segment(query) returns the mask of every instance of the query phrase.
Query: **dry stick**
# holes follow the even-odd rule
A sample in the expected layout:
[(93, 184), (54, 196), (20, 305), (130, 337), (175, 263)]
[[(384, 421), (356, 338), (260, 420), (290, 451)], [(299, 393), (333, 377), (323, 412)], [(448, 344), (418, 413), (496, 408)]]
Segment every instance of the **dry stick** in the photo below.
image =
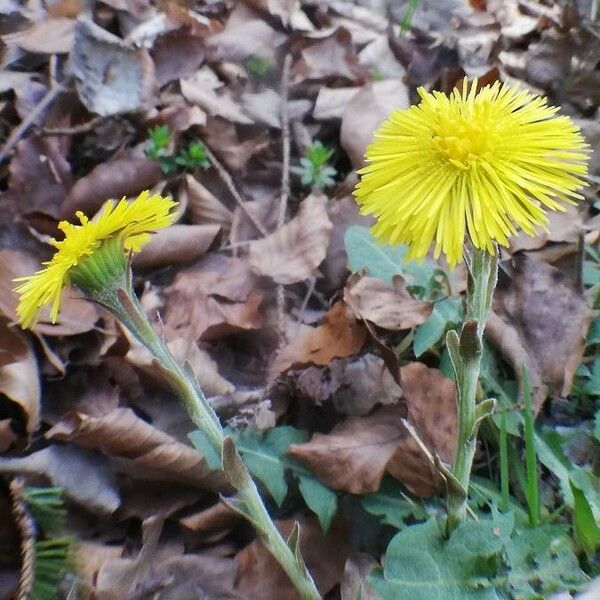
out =
[[(290, 193), (289, 171), (290, 169), (290, 138), (289, 109), (288, 102), (290, 70), (292, 57), (291, 54), (286, 54), (283, 65), (281, 84), (281, 118), (282, 160), (281, 191), (277, 224), (277, 230), (281, 229), (285, 223), (287, 212)], [(276, 294), (278, 327), (280, 336), (280, 342), (283, 343), (286, 338), (285, 334), (284, 319), (285, 299), (284, 286), (280, 283), (277, 288), (277, 296)]]
[(21, 139), (34, 124), (36, 120), (54, 101), (66, 89), (70, 79), (66, 80), (49, 89), (41, 100), (31, 112), (26, 117), (13, 131), (0, 150), (0, 163), (6, 159), (12, 150)]
[(240, 194), (234, 184), (231, 176), (209, 148), (205, 145), (206, 154), (210, 162), (217, 172), (217, 173), (241, 209), (257, 229), (263, 236), (263, 237), (268, 235), (268, 233), (264, 227), (249, 210)]
[(75, 135), (92, 131), (97, 125), (112, 117), (112, 114), (111, 117), (103, 116), (97, 116), (86, 122), (76, 126), (68, 127), (44, 128), (39, 131), (39, 134), (46, 137), (50, 136)]

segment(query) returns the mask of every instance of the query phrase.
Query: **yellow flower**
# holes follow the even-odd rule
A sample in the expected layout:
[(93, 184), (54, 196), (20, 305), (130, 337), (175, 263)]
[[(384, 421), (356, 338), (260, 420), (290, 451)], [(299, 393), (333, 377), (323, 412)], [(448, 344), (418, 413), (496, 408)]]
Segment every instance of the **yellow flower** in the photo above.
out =
[(508, 237), (520, 229), (531, 235), (535, 235), (535, 226), (547, 224), (545, 208), (564, 211), (564, 205), (582, 197), (575, 192), (583, 186), (587, 168), (588, 148), (577, 128), (567, 116), (556, 116), (557, 108), (548, 106), (545, 99), (511, 85), (495, 83), (476, 92), (476, 80), (469, 89), (465, 81), (462, 91), (455, 89), (449, 97), (439, 92), (430, 93), (420, 87), (421, 103), (406, 110), (397, 110), (380, 126), (366, 152), (367, 166), (360, 170), (361, 179), (354, 192), (363, 214), (373, 214), (377, 220), (372, 233), (383, 242), (408, 244), (408, 258), (419, 259), (424, 257), (435, 239), (435, 257), (443, 252), (453, 267), (462, 257), (465, 232), (476, 247), (494, 253), (495, 244), (508, 245)]
[(44, 263), (44, 268), (30, 276), (18, 278), (19, 285), (14, 289), (20, 296), (17, 313), (23, 328), (31, 327), (35, 322), (40, 308), (47, 304), (51, 303), (51, 322), (56, 322), (60, 306), (61, 290), (69, 284), (72, 270), (83, 263), (98, 250), (104, 241), (117, 238), (120, 242), (122, 250), (139, 252), (142, 246), (149, 241), (151, 232), (168, 226), (173, 223), (177, 216), (174, 209), (177, 205), (172, 199), (157, 195), (151, 195), (146, 191), (140, 194), (136, 200), (129, 202), (124, 198), (117, 203), (109, 200), (95, 219), (89, 220), (81, 211), (76, 213), (81, 224), (75, 225), (65, 221), (60, 222), (58, 227), (64, 234), (64, 239), (50, 241), (58, 249), (50, 260)]

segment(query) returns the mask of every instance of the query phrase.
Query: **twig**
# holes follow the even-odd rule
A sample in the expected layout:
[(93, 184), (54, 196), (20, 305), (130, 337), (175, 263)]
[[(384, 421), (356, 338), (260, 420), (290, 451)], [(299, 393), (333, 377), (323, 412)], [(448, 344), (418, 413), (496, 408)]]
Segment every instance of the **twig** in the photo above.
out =
[(21, 539), (21, 573), (18, 588), (16, 595), (16, 600), (27, 600), (30, 596), (33, 585), (34, 579), (35, 547), (35, 525), (27, 507), (24, 497), (24, 481), (20, 478), (14, 478), (11, 482), (9, 487), (12, 504), (12, 510)]
[[(288, 102), (290, 70), (292, 58), (291, 54), (287, 54), (284, 59), (281, 83), (281, 123), (282, 155), (281, 192), (280, 198), (277, 225), (277, 229), (281, 229), (285, 223), (288, 207), (290, 192), (290, 135), (289, 112)], [(284, 313), (285, 305), (285, 297), (284, 286), (280, 284), (277, 288), (276, 298), (278, 327), (280, 335), (281, 342), (285, 341)]]
[(49, 89), (41, 100), (31, 112), (26, 117), (13, 131), (0, 150), (0, 163), (5, 160), (16, 145), (27, 132), (34, 124), (36, 120), (54, 101), (66, 88), (70, 80), (70, 77), (64, 81)]
[(264, 227), (250, 211), (234, 184), (231, 176), (209, 148), (205, 145), (206, 155), (219, 176), (228, 189), (231, 194), (240, 207), (240, 208), (263, 236), (267, 236), (269, 234)]
[(45, 136), (73, 135), (77, 135), (82, 133), (86, 133), (92, 130), (100, 123), (109, 118), (105, 116), (97, 116), (82, 124), (70, 127), (44, 128), (39, 131), (40, 135)]

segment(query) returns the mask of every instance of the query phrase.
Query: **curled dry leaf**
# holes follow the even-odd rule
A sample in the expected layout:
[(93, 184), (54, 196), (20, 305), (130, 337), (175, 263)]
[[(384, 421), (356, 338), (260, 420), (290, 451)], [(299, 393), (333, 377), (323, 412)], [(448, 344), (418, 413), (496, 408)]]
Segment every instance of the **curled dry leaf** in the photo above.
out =
[(273, 380), (276, 376), (295, 364), (304, 364), (327, 365), (335, 358), (344, 358), (358, 353), (366, 341), (367, 331), (361, 324), (357, 323), (344, 302), (340, 301), (333, 305), (324, 318), (324, 323), (317, 327), (302, 326), (293, 340), (278, 351), (270, 370), (270, 379)]
[(258, 278), (246, 263), (240, 259), (214, 254), (205, 258), (193, 268), (180, 271), (173, 282), (164, 292), (167, 300), (165, 319), (165, 334), (168, 339), (182, 338), (190, 340), (204, 340), (215, 339), (240, 330), (257, 329), (262, 326), (262, 318), (259, 308), (264, 296), (258, 285)]
[(406, 431), (400, 420), (406, 416), (416, 429), (421, 439), (433, 455), (437, 455), (445, 462), (452, 463), (456, 440), (456, 403), (454, 382), (446, 378), (437, 370), (431, 369), (420, 363), (412, 363), (401, 369), (406, 406), (394, 405), (380, 408), (367, 417), (352, 417), (336, 425), (329, 434), (315, 433), (309, 443), (290, 446), (289, 455), (301, 461), (322, 481), (330, 487), (356, 494), (362, 494), (376, 491), (386, 471), (404, 484), (412, 492), (424, 498), (443, 489), (443, 481), (421, 451), (415, 441)]
[(75, 28), (75, 38), (71, 55), (71, 71), (75, 78), (77, 90), (81, 100), (88, 110), (103, 116), (137, 110), (147, 105), (153, 94), (155, 83), (153, 62), (147, 50), (133, 46), (95, 24), (89, 17), (81, 16), (77, 21)]
[[(339, 521), (334, 522), (326, 536), (315, 519), (306, 517), (300, 524), (300, 548), (302, 556), (320, 592), (324, 596), (340, 583), (346, 559), (350, 551), (344, 530)], [(244, 597), (254, 600), (300, 600), (300, 597), (288, 578), (273, 557), (264, 547), (260, 541), (255, 540), (236, 555), (235, 559), (238, 565), (238, 572), (236, 588)], [(284, 520), (276, 523), (284, 538), (288, 538), (292, 532), (294, 520)]]
[(214, 242), (221, 229), (219, 225), (187, 225), (177, 224), (155, 232), (148, 244), (143, 248), (141, 253), (134, 256), (133, 261), (134, 266), (143, 268), (173, 265), (189, 263), (205, 254)]
[(0, 457), (0, 473), (23, 475), (30, 475), (36, 478), (43, 477), (48, 479), (52, 485), (63, 489), (66, 497), (89, 511), (103, 515), (110, 515), (120, 506), (120, 499), (115, 477), (103, 455), (70, 445), (54, 445), (22, 457)]
[[(220, 117), (232, 122), (244, 124), (250, 124), (254, 121), (244, 112), (241, 106), (231, 97), (230, 93), (209, 66), (204, 66), (190, 77), (180, 81), (181, 91), (188, 102), (198, 105), (211, 116)], [(223, 88), (220, 92), (216, 92), (219, 88)]]
[(77, 181), (62, 204), (61, 211), (62, 217), (70, 220), (78, 209), (91, 216), (98, 211), (107, 199), (119, 199), (125, 196), (133, 195), (145, 189), (149, 189), (158, 183), (162, 178), (162, 173), (157, 162), (142, 158), (130, 157), (100, 164), (87, 175)]
[(327, 199), (322, 193), (312, 193), (301, 204), (297, 215), (277, 231), (262, 239), (254, 241), (249, 245), (249, 263), (262, 275), (270, 276), (276, 283), (289, 284), (302, 281), (313, 275), (317, 267), (325, 258), (332, 226), (327, 213)]
[(154, 43), (151, 52), (155, 67), (155, 73), (157, 86), (161, 87), (170, 82), (183, 77), (191, 76), (200, 66), (204, 59), (204, 41), (187, 28), (180, 28), (173, 31), (169, 31), (159, 36)]
[[(34, 333), (52, 336), (67, 336), (86, 332), (93, 329), (98, 318), (98, 312), (95, 306), (84, 298), (81, 293), (74, 288), (66, 288), (62, 291), (61, 300), (61, 309), (57, 323), (52, 325), (49, 318), (50, 310), (47, 306), (40, 313), (39, 320), (33, 328)], [(13, 291), (15, 278), (32, 274), (40, 268), (40, 261), (28, 252), (5, 248), (0, 251), (0, 311), (14, 322), (19, 322), (16, 310), (18, 295)]]
[(565, 396), (569, 394), (575, 372), (583, 357), (587, 332), (595, 314), (587, 305), (584, 298), (577, 290), (574, 283), (556, 268), (530, 257), (518, 256), (513, 261), (515, 276), (508, 282), (500, 282), (494, 297), (494, 310), (500, 321), (492, 320), (486, 330), (489, 337), (499, 348), (515, 370), (515, 374), (520, 377), (523, 366), (528, 366), (530, 382), (537, 388), (534, 392), (534, 409), (539, 411), (546, 396), (542, 382), (552, 385), (558, 394)]
[(369, 277), (359, 273), (350, 277), (344, 290), (344, 300), (353, 312), (357, 318), (369, 321), (382, 328), (394, 331), (410, 329), (426, 321), (433, 309), (433, 303), (414, 299), (407, 291), (402, 277), (398, 275), (393, 276), (393, 287), (388, 286), (383, 280), (377, 278)]
[[(452, 464), (456, 450), (457, 430), (457, 420), (456, 389), (454, 381), (443, 376), (441, 372), (427, 367), (423, 363), (414, 362), (401, 369), (402, 386), (408, 410), (408, 420), (414, 427), (421, 440), (432, 454), (439, 457), (445, 464)], [(444, 481), (436, 469), (423, 454), (412, 435), (407, 435), (402, 441), (387, 466), (387, 471), (406, 486), (414, 494), (421, 497), (428, 497), (436, 493), (441, 493), (445, 491)]]
[(185, 194), (185, 200), (193, 223), (202, 224), (217, 224), (228, 230), (231, 225), (233, 214), (217, 197), (192, 175), (186, 174), (184, 182), (180, 194)]
[(371, 141), (375, 130), (381, 123), (395, 109), (407, 109), (410, 103), (406, 84), (400, 79), (391, 79), (373, 83), (366, 86), (350, 100), (343, 114), (340, 135), (341, 145), (348, 155), (354, 167), (359, 169), (364, 163), (364, 156), (367, 146)]
[(138, 471), (142, 478), (152, 474), (160, 476), (161, 481), (180, 481), (220, 492), (226, 487), (224, 476), (220, 473), (209, 470), (203, 457), (191, 447), (182, 443), (142, 420), (130, 409), (118, 408), (105, 415), (93, 417), (80, 413), (70, 413), (52, 427), (45, 435), (46, 439), (68, 441), (83, 447), (101, 451), (107, 456), (122, 459), (121, 464), (127, 466), (134, 478)]
[(30, 339), (15, 327), (9, 327), (6, 319), (0, 319), (0, 394), (17, 404), (22, 413), (26, 431), (29, 435), (38, 429), (40, 416), (40, 398), (41, 394), (37, 360)]
[(379, 600), (379, 596), (367, 582), (367, 578), (370, 573), (378, 564), (369, 554), (355, 553), (348, 558), (345, 565), (343, 577), (340, 587), (340, 592), (341, 600)]

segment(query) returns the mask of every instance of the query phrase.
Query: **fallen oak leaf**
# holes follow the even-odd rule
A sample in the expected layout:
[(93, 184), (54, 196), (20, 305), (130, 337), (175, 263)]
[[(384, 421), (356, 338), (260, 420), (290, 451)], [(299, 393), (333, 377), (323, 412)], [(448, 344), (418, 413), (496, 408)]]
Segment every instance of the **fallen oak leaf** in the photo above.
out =
[(270, 379), (273, 380), (276, 376), (295, 364), (306, 364), (327, 365), (335, 358), (345, 358), (358, 353), (365, 343), (367, 336), (367, 332), (363, 325), (357, 323), (344, 302), (339, 301), (333, 305), (325, 316), (323, 325), (315, 327), (304, 326), (291, 342), (279, 349), (270, 370)]
[(250, 243), (248, 261), (261, 275), (268, 276), (279, 284), (290, 284), (302, 281), (313, 275), (315, 271), (326, 255), (332, 225), (327, 213), (327, 199), (322, 193), (314, 192), (301, 203), (298, 214), (282, 227), (268, 236)]
[(353, 275), (349, 278), (343, 293), (344, 300), (357, 318), (369, 321), (380, 327), (393, 331), (410, 329), (426, 321), (433, 309), (433, 303), (419, 300), (412, 297), (406, 289), (403, 278), (397, 274), (393, 278), (393, 287), (388, 286), (383, 280), (359, 273)]
[(68, 441), (83, 447), (101, 451), (107, 456), (120, 459), (123, 466), (129, 465), (132, 475), (158, 475), (162, 481), (177, 481), (195, 485), (215, 491), (221, 491), (227, 488), (223, 473), (211, 471), (207, 466), (205, 459), (191, 447), (178, 441), (137, 417), (131, 409), (118, 408), (102, 416), (90, 416), (75, 412), (66, 415), (45, 434), (46, 439), (53, 440)]

